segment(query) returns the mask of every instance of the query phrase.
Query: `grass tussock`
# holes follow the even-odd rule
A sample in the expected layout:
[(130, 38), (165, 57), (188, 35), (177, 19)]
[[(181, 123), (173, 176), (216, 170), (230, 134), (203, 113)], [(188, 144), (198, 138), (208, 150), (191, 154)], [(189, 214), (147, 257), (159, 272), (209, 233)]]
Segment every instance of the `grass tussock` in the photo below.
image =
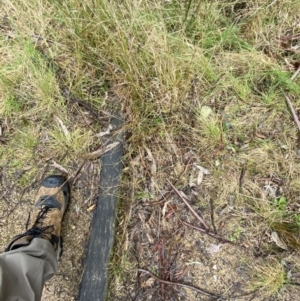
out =
[[(254, 248), (272, 250), (276, 243), (269, 239), (266, 248), (259, 243), (275, 231), (291, 249), (298, 250), (299, 219), (298, 196), (300, 191), (299, 180), (299, 156), (298, 133), (285, 103), (284, 92), (290, 93), (296, 108), (300, 105), (296, 97), (300, 92), (298, 76), (294, 81), (289, 80), (298, 65), (299, 26), (297, 12), (300, 8), (298, 1), (281, 0), (255, 1), (230, 0), (218, 1), (159, 1), (107, 1), (44, 1), (2, 0), (0, 7), (4, 14), (0, 21), (0, 108), (2, 133), (0, 148), (0, 163), (12, 173), (31, 167), (20, 183), (24, 186), (34, 173), (52, 159), (66, 166), (78, 166), (85, 154), (102, 144), (96, 135), (105, 125), (70, 100), (70, 93), (77, 99), (83, 100), (103, 117), (106, 113), (119, 109), (125, 117), (126, 143), (125, 165), (121, 192), (124, 205), (120, 208), (118, 237), (111, 266), (111, 288), (115, 288), (111, 298), (126, 294), (124, 280), (135, 266), (135, 247), (130, 243), (138, 214), (133, 210), (138, 202), (148, 203), (159, 199), (167, 189), (166, 178), (176, 183), (178, 187), (196, 196), (195, 204), (203, 209), (205, 218), (210, 218), (207, 199), (214, 198), (215, 219), (219, 219), (220, 231), (236, 242), (252, 242)], [(268, 287), (270, 296), (278, 291), (284, 283), (280, 265), (257, 266), (261, 277), (256, 287)], [(192, 164), (202, 164), (211, 174), (196, 186), (190, 185), (198, 176)], [(240, 171), (244, 166), (247, 171), (242, 180)], [(233, 222), (224, 223), (225, 216)], [(121, 251), (126, 244), (126, 252)]]
[(284, 285), (287, 281), (287, 276), (283, 264), (279, 262), (274, 259), (272, 259), (267, 262), (263, 263), (254, 269), (253, 280), (252, 285), (254, 289), (261, 289), (263, 292), (262, 296), (265, 298), (269, 298), (273, 296), (278, 296), (278, 294)]

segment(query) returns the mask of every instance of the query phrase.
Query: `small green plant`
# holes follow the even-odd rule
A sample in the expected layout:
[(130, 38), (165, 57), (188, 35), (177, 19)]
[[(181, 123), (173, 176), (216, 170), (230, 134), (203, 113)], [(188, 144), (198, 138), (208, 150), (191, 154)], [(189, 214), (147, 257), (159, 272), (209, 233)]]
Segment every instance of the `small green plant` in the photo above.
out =
[(269, 224), (272, 231), (275, 231), (284, 244), (289, 248), (295, 250), (299, 250), (300, 248), (299, 233), (300, 235), (300, 218), (299, 214), (296, 214), (288, 211), (287, 206), (287, 200), (285, 196), (281, 196), (281, 197), (273, 200), (271, 206), (270, 211), (271, 213), (269, 217)]
[(230, 235), (229, 238), (231, 242), (236, 242), (240, 239), (243, 232), (243, 229), (239, 227), (233, 232), (234, 233)]
[(274, 206), (275, 206), (277, 210), (284, 211), (286, 211), (287, 201), (285, 197), (283, 196), (282, 195), (279, 199), (275, 199), (274, 202)]
[(300, 214), (295, 214), (294, 216), (294, 220), (299, 228), (300, 228)]
[(146, 198), (144, 199), (149, 199), (150, 196), (149, 193), (141, 191), (137, 192), (137, 199), (140, 200)]
[(11, 95), (10, 94), (4, 103), (2, 111), (5, 116), (9, 116), (13, 113), (19, 112), (21, 110), (22, 106), (22, 102), (18, 101), (14, 96)]

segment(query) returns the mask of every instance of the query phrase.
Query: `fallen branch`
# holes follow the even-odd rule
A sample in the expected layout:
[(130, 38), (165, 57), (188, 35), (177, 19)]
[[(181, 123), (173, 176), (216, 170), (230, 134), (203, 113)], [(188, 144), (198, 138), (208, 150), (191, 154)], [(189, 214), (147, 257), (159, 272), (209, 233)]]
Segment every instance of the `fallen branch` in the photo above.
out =
[(205, 228), (207, 230), (209, 230), (209, 228), (204, 221), (196, 212), (191, 206), (188, 202), (182, 195), (173, 185), (169, 180), (167, 180), (169, 184), (170, 184), (172, 188), (181, 199), (186, 205), (192, 213)]
[(293, 107), (292, 103), (289, 97), (284, 93), (284, 95), (286, 99), (288, 105), (294, 120), (299, 130), (300, 130), (300, 122), (298, 117), (296, 113), (294, 108)]
[(216, 295), (205, 290), (187, 284), (169, 281), (161, 279), (151, 272), (147, 270), (141, 269), (139, 267), (138, 271), (143, 272), (147, 274), (153, 278), (157, 281), (164, 284), (180, 286), (186, 288), (190, 289), (206, 296), (208, 296), (218, 300), (225, 300), (225, 298), (219, 295)]

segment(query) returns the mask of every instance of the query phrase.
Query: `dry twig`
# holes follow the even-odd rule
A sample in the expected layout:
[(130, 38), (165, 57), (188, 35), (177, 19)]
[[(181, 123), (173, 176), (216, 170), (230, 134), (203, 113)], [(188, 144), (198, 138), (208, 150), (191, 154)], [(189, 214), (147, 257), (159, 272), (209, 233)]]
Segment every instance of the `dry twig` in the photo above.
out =
[(210, 198), (210, 203), (209, 201), (210, 205), (211, 221), (211, 222), (213, 229), (214, 233), (217, 234), (217, 232), (214, 220), (214, 203), (212, 198)]
[(69, 173), (64, 167), (53, 160), (52, 159), (52, 163), (51, 166), (59, 170), (63, 173), (64, 176), (67, 176)]
[(76, 185), (75, 184), (76, 180), (77, 182), (77, 177), (78, 177), (82, 169), (88, 161), (88, 159), (85, 159), (81, 165), (79, 167), (73, 176), (71, 176), (66, 180), (69, 182), (70, 186)]
[(169, 184), (170, 184), (172, 188), (181, 199), (186, 205), (192, 213), (205, 228), (207, 230), (209, 230), (209, 228), (204, 221), (196, 212), (191, 206), (188, 202), (182, 195), (174, 186), (169, 180), (167, 180)]
[(294, 73), (291, 78), (291, 81), (294, 81), (300, 72), (300, 67), (298, 67), (296, 71)]
[(228, 243), (236, 246), (240, 246), (216, 234), (212, 232), (210, 232), (205, 229), (203, 229), (187, 222), (186, 221), (182, 221), (183, 224), (189, 227), (199, 231), (208, 235), (222, 242), (223, 243)]
[[(290, 110), (294, 120), (299, 130), (300, 130), (300, 122), (297, 114), (294, 108), (290, 99), (287, 94), (284, 93), (285, 98)], [(291, 79), (291, 81), (294, 81), (300, 72), (300, 67), (298, 67), (298, 68), (292, 76)]]
[(293, 107), (292, 103), (290, 99), (287, 95), (287, 94), (284, 93), (284, 95), (286, 99), (287, 103), (289, 107), (294, 120), (299, 130), (300, 130), (300, 122), (295, 110)]
[(164, 280), (161, 279), (151, 272), (147, 270), (141, 269), (139, 267), (138, 271), (143, 272), (147, 274), (153, 278), (157, 281), (161, 283), (171, 285), (175, 285), (190, 289), (195, 291), (199, 293), (213, 298), (219, 300), (224, 300), (226, 299), (219, 295), (216, 295), (205, 290), (187, 284), (175, 282)]
[(243, 164), (243, 165), (240, 176), (239, 181), (239, 193), (242, 193), (242, 188), (244, 181), (245, 176), (247, 171), (247, 167), (246, 164)]

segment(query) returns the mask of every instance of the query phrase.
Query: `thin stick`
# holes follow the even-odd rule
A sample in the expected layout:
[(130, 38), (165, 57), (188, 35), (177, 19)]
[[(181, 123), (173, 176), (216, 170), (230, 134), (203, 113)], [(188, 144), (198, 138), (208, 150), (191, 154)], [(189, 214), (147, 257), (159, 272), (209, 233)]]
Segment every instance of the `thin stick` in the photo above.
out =
[(239, 193), (242, 193), (242, 187), (244, 182), (244, 178), (247, 170), (247, 167), (245, 163), (242, 168), (239, 180)]
[(97, 111), (93, 109), (90, 105), (74, 96), (67, 87), (61, 87), (62, 94), (63, 94), (66, 99), (83, 107), (92, 113), (96, 119), (100, 119), (98, 120), (104, 119), (108, 119), (105, 117), (100, 117), (100, 116)]
[(175, 282), (165, 280), (161, 279), (151, 272), (147, 270), (141, 269), (139, 267), (138, 271), (143, 272), (147, 274), (153, 278), (158, 282), (170, 285), (175, 285), (190, 289), (207, 296), (211, 297), (215, 299), (221, 300), (225, 300), (226, 299), (221, 296), (217, 295), (214, 294), (199, 288), (195, 287), (191, 285)]
[(300, 286), (300, 283), (294, 282), (286, 282), (285, 285), (298, 286)]
[(211, 219), (211, 223), (213, 227), (214, 233), (217, 234), (217, 232), (214, 220), (214, 203), (212, 198), (210, 198), (210, 207)]
[(298, 117), (296, 113), (294, 108), (293, 107), (292, 103), (289, 97), (284, 93), (284, 95), (286, 99), (288, 105), (292, 114), (294, 120), (299, 130), (300, 130), (300, 122)]
[(300, 72), (300, 65), (298, 68), (292, 76), (291, 79), (291, 81), (294, 81)]
[(85, 159), (81, 165), (79, 167), (73, 176), (71, 176), (66, 180), (69, 182), (70, 186), (73, 186), (75, 183), (77, 179), (76, 179), (79, 174), (80, 173), (82, 169), (88, 161), (88, 159)]
[(228, 243), (237, 246), (241, 246), (236, 244), (235, 243), (228, 240), (212, 232), (210, 232), (206, 230), (189, 223), (185, 221), (182, 221), (183, 224), (189, 227), (199, 231), (208, 235), (222, 242), (223, 243)]
[(290, 35), (286, 37), (281, 38), (282, 41), (286, 41), (287, 42), (292, 40), (299, 39), (300, 37), (300, 33), (294, 35)]
[(186, 205), (192, 213), (205, 228), (207, 231), (209, 228), (204, 221), (196, 212), (187, 201), (181, 194), (173, 185), (169, 180), (167, 180), (169, 184), (170, 184), (172, 188), (181, 199)]
[[(297, 114), (296, 113), (291, 101), (289, 97), (284, 93), (284, 95), (286, 99), (287, 103), (292, 114), (294, 120), (297, 125), (299, 130), (300, 130), (300, 122)], [(300, 65), (289, 80), (294, 81), (300, 72)]]
[[(158, 200), (159, 201), (155, 201), (150, 203), (145, 203), (144, 205), (148, 206), (149, 205), (155, 205), (160, 204), (168, 200), (166, 199), (169, 197), (173, 190), (170, 190), (168, 191), (161, 196)], [(175, 186), (176, 184), (182, 176), (186, 173), (187, 169), (190, 165), (190, 163), (192, 160), (191, 158), (186, 165), (184, 169), (177, 178), (176, 182), (175, 180)]]

